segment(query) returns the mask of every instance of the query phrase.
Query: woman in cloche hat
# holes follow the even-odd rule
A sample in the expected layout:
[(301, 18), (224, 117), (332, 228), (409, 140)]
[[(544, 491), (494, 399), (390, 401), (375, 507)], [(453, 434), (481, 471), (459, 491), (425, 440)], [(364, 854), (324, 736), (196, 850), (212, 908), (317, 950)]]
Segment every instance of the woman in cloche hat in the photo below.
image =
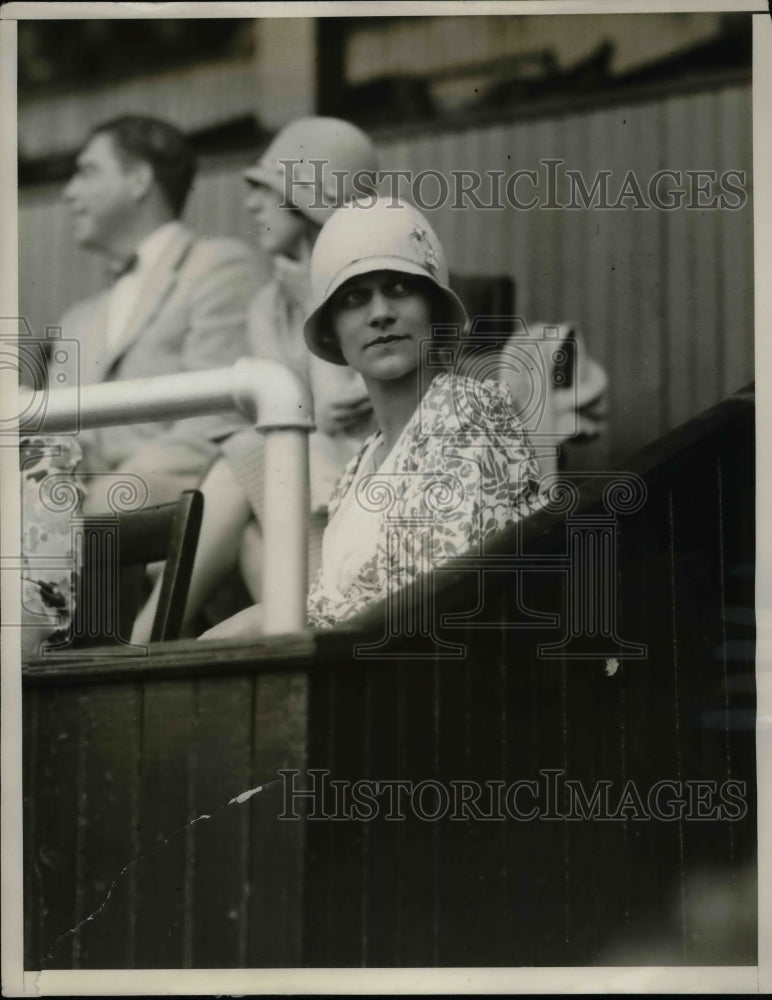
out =
[[(464, 329), (467, 319), (463, 305), (449, 287), (445, 254), (428, 221), (413, 207), (393, 199), (370, 199), (338, 209), (323, 228), (311, 257), (312, 301), (303, 331), (311, 354), (336, 366), (349, 365), (365, 382), (378, 427), (347, 465), (330, 501), (329, 520), (322, 543), (322, 563), (309, 597), (308, 623), (324, 627), (340, 622), (406, 584), (422, 572), (468, 550), (479, 552), (484, 537), (539, 508), (539, 469), (505, 387), (453, 374), (450, 342), (433, 338), (433, 327)], [(260, 610), (255, 606), (214, 627), (203, 638), (252, 637), (260, 631)]]
[[(272, 261), (272, 277), (250, 304), (248, 319), (249, 346), (253, 356), (276, 359), (292, 367), (309, 386), (314, 403), (315, 430), (310, 439), (311, 521), (309, 527), (309, 567), (316, 570), (330, 494), (346, 464), (373, 428), (371, 405), (362, 378), (351, 370), (310, 355), (303, 338), (303, 320), (309, 308), (311, 251), (322, 226), (341, 204), (373, 190), (378, 159), (372, 142), (359, 128), (342, 119), (310, 116), (293, 122), (280, 131), (257, 163), (243, 173), (249, 188), (245, 203), (256, 224), (256, 240)], [(215, 463), (200, 488), (204, 494), (204, 513), (183, 627), (188, 632), (202, 605), (212, 609), (211, 594), (216, 584), (238, 563), (254, 600), (260, 600), (262, 584), (261, 533), (264, 467), (263, 437), (244, 421), (218, 442), (224, 458)], [(148, 642), (161, 582), (137, 618), (132, 635), (133, 642)], [(218, 590), (232, 596), (233, 587)]]

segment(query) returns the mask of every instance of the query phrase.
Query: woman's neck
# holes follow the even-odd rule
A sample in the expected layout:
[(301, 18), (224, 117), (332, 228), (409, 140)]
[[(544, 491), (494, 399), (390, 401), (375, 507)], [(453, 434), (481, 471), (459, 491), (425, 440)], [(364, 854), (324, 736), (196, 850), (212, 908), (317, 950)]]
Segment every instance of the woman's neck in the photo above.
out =
[(274, 279), (280, 283), (289, 299), (305, 310), (310, 293), (310, 269), (306, 260), (300, 261), (276, 254), (273, 259), (273, 267)]
[(396, 443), (408, 422), (417, 409), (420, 401), (421, 382), (418, 368), (401, 378), (387, 381), (364, 379), (372, 403), (375, 418), (383, 437), (386, 454), (390, 451)]

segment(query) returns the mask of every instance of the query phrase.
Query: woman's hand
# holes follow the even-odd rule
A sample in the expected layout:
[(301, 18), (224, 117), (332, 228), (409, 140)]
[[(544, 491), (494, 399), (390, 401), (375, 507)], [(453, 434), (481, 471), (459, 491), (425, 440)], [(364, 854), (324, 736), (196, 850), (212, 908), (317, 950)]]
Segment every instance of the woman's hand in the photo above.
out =
[(219, 640), (236, 638), (246, 640), (256, 639), (262, 637), (262, 608), (261, 604), (256, 604), (217, 624), (198, 637), (202, 640)]

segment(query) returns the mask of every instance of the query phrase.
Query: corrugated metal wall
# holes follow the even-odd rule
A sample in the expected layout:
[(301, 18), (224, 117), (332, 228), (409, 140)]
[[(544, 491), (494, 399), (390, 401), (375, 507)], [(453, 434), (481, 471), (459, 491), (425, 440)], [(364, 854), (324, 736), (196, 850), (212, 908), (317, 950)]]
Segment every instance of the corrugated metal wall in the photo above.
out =
[[(750, 200), (742, 210), (541, 210), (521, 211), (438, 210), (430, 216), (449, 251), (452, 270), (513, 275), (517, 288), (517, 309), (528, 320), (572, 320), (580, 325), (591, 352), (606, 366), (611, 382), (612, 455), (622, 456), (741, 386), (753, 377), (753, 307), (752, 208)], [(744, 170), (750, 185), (751, 161), (751, 121), (749, 88), (737, 86), (707, 93), (678, 96), (650, 102), (388, 143), (382, 161), (391, 168), (497, 170), (533, 169), (545, 174), (538, 161), (549, 158), (565, 160), (565, 168), (580, 170), (588, 185), (598, 170), (610, 170), (609, 193), (613, 204), (628, 170), (634, 170), (645, 192), (649, 177), (659, 170)], [(518, 196), (526, 202), (533, 192), (527, 181), (519, 185)], [(558, 202), (568, 203), (568, 191), (558, 188)], [(542, 206), (547, 200), (543, 183), (537, 193)], [(435, 197), (427, 181), (425, 197)]]
[[(605, 365), (610, 377), (611, 454), (619, 459), (753, 378), (753, 296), (752, 209), (750, 198), (741, 210), (633, 210), (492, 210), (439, 208), (429, 214), (448, 251), (451, 269), (459, 273), (510, 275), (516, 280), (518, 311), (530, 321), (572, 320), (580, 325), (592, 354)], [(658, 170), (744, 170), (749, 194), (751, 179), (751, 109), (749, 84), (736, 83), (707, 91), (662, 96), (627, 104), (426, 134), (384, 137), (380, 145), (384, 169), (503, 171), (506, 176), (521, 168), (546, 173), (539, 161), (549, 158), (563, 159), (565, 169), (581, 171), (588, 186), (598, 170), (609, 170), (610, 201), (616, 201), (627, 171), (634, 170), (645, 193), (650, 177)], [(67, 217), (56, 190), (37, 188), (20, 192), (21, 305), (37, 332), (56, 320), (65, 306), (100, 285), (100, 266), (73, 248)], [(193, 224), (207, 233), (249, 234), (242, 210), (241, 160), (221, 160), (204, 165), (187, 214)], [(436, 186), (428, 180), (421, 193), (427, 201), (435, 199)], [(526, 181), (517, 191), (526, 200), (532, 190)], [(547, 198), (543, 183), (536, 193), (542, 206)], [(565, 186), (558, 189), (558, 202), (568, 200)]]

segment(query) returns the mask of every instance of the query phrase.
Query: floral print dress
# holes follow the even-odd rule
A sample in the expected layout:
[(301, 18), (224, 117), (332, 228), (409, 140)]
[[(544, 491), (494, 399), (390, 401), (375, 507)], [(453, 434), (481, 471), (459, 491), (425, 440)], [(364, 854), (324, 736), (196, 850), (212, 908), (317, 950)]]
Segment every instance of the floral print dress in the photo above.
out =
[(463, 553), (481, 553), (484, 538), (540, 508), (539, 468), (522, 425), (516, 417), (508, 390), (499, 383), (444, 373), (435, 377), (391, 453), (388, 473), (364, 471), (362, 457), (373, 454), (374, 434), (346, 467), (330, 501), (329, 518), (331, 523), (351, 490), (356, 490), (356, 502), (379, 520), (374, 551), (362, 554), (361, 567), (343, 593), (326, 578), (323, 564), (309, 593), (308, 620), (312, 626), (328, 627), (346, 619), (411, 582), (419, 575)]

